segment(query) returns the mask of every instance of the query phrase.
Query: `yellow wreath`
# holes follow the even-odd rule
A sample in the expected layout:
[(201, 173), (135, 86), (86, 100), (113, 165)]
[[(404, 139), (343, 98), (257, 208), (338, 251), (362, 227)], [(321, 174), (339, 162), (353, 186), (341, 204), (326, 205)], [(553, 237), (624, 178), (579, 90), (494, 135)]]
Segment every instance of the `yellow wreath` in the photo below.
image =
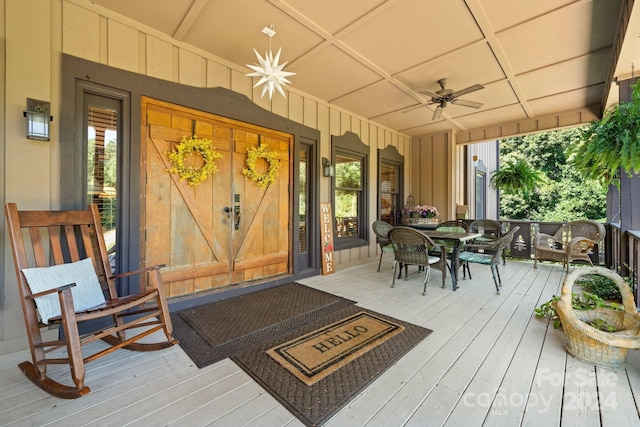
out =
[[(167, 153), (169, 160), (173, 166), (167, 172), (179, 174), (181, 180), (187, 180), (190, 185), (197, 186), (206, 180), (209, 176), (217, 171), (217, 167), (214, 160), (223, 156), (215, 150), (210, 140), (203, 138), (199, 138), (195, 136), (188, 138), (184, 136), (172, 152)], [(195, 151), (203, 157), (203, 166), (196, 168), (190, 165), (186, 166), (184, 162), (187, 157)]]
[[(243, 174), (257, 183), (259, 187), (266, 188), (272, 184), (275, 180), (275, 177), (280, 166), (280, 161), (275, 150), (269, 151), (267, 143), (260, 143), (259, 148), (252, 147), (248, 149), (246, 163), (247, 168), (243, 168)], [(256, 169), (256, 163), (259, 158), (265, 159), (269, 165), (267, 172), (263, 174), (258, 173)]]

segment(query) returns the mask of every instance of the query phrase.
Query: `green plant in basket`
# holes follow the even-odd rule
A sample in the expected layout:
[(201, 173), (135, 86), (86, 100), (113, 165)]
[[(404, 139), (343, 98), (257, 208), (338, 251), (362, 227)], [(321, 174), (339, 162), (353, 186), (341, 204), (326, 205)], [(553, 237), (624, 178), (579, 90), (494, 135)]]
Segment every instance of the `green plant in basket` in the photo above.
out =
[(591, 326), (599, 330), (606, 332), (616, 332), (616, 330), (615, 326), (611, 325), (604, 320), (599, 318), (596, 318), (587, 323)]
[[(576, 279), (575, 284), (580, 286), (585, 291), (596, 295), (605, 300), (622, 302), (622, 297), (619, 289), (615, 282), (609, 278), (598, 274), (589, 274)], [(631, 277), (624, 277), (625, 282), (628, 284), (633, 292), (633, 285)]]
[[(572, 293), (572, 307), (576, 310), (588, 310), (596, 308), (607, 308), (607, 309), (623, 311), (624, 310), (623, 306), (614, 302), (609, 302), (592, 293), (584, 292), (581, 294)], [(558, 329), (561, 323), (555, 309), (555, 304), (561, 297), (554, 295), (552, 299), (542, 304), (534, 310), (536, 317), (543, 318), (551, 318), (554, 322), (554, 328)]]

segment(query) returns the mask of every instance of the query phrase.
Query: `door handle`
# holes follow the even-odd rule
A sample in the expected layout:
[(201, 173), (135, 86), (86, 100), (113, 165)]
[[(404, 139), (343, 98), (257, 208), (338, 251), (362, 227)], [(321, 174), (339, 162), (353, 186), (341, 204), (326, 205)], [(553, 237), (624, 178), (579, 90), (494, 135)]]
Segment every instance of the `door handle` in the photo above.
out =
[(232, 209), (229, 207), (224, 207), (223, 210), (227, 215), (228, 220), (230, 217), (230, 216)]
[(241, 216), (240, 211), (240, 206), (235, 206), (234, 209), (235, 231), (236, 230), (240, 229), (239, 228)]

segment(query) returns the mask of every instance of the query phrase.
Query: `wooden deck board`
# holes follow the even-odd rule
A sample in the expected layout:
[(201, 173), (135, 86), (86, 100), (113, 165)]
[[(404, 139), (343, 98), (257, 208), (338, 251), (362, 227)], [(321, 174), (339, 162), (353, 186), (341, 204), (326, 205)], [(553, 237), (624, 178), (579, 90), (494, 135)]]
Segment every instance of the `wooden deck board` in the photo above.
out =
[[(489, 426), (506, 426), (519, 425), (523, 417), (543, 343), (547, 332), (548, 322), (531, 316), (513, 356), (511, 363), (503, 378), (498, 391), (485, 418), (484, 425)], [(537, 287), (552, 280), (552, 276), (561, 274), (559, 268), (552, 270), (539, 269), (541, 275), (537, 276)], [(550, 299), (553, 295), (558, 293), (558, 287), (546, 286), (538, 297), (537, 306)], [(509, 395), (522, 398), (517, 400), (506, 400)]]
[[(478, 372), (485, 364), (496, 346), (500, 344), (499, 340), (503, 338), (507, 325), (514, 325), (514, 322), (508, 322), (513, 316), (513, 308), (519, 306), (520, 294), (515, 287), (495, 313), (484, 323), (476, 336), (464, 350), (416, 411), (406, 425), (421, 425), (424, 419), (428, 419), (431, 425), (442, 425), (449, 417), (453, 408), (457, 406), (470, 383), (475, 380)], [(491, 375), (495, 376), (500, 371), (499, 364), (495, 360), (490, 363)], [(482, 380), (478, 383), (484, 389), (488, 386)], [(505, 281), (505, 285), (516, 285), (511, 281)], [(501, 350), (501, 355), (508, 358), (508, 354)], [(506, 296), (504, 289), (501, 296)], [(459, 425), (454, 421), (451, 425)]]
[[(503, 316), (496, 316), (491, 320), (497, 330), (501, 322), (503, 326), (494, 340), (484, 332), (492, 328), (484, 328), (478, 342), (483, 342), (489, 347), (484, 360), (477, 366), (477, 370), (464, 386), (463, 393), (459, 393), (457, 402), (452, 402), (454, 407), (446, 422), (453, 426), (472, 425), (471, 420), (485, 419), (491, 406), (489, 399), (492, 395), (501, 395), (505, 392), (500, 388), (503, 380), (512, 362), (517, 349), (520, 345), (525, 331), (531, 319), (531, 314), (538, 303), (539, 295), (534, 288), (536, 284), (535, 278), (539, 274), (537, 270), (530, 269), (523, 275), (510, 297), (513, 301), (506, 300), (501, 309), (505, 311)], [(473, 358), (479, 359), (482, 349), (475, 351), (467, 351), (466, 354), (471, 354)], [(461, 376), (457, 372), (452, 370), (450, 377), (459, 382)], [(513, 309), (507, 310), (510, 305)]]
[[(544, 263), (535, 271), (530, 263), (510, 261), (501, 270), (503, 285), (501, 295), (496, 295), (489, 267), (472, 265), (473, 280), (459, 280), (460, 289), (453, 293), (449, 276), (445, 288), (441, 289), (440, 272), (432, 271), (426, 296), (422, 295), (423, 273), (412, 267), (407, 281), (402, 279), (391, 289), (392, 263), (389, 256), (383, 260), (381, 272), (376, 272), (378, 257), (372, 257), (369, 262), (340, 270), (334, 274), (300, 280), (303, 284), (357, 301), (360, 306), (432, 329), (432, 333), (327, 422), (327, 427), (393, 425), (502, 426), (525, 425), (599, 426), (640, 425), (637, 403), (640, 399), (640, 353), (631, 349), (626, 370), (615, 372), (585, 364), (566, 354), (564, 334), (547, 321), (535, 318), (533, 309), (559, 292), (563, 275), (560, 265)], [(31, 426), (137, 425), (281, 426), (299, 427), (303, 424), (228, 359), (199, 370), (179, 346), (158, 352), (136, 353), (123, 350), (115, 352), (88, 365), (86, 381), (92, 392), (80, 399), (64, 400), (51, 397), (26, 380), (15, 364), (28, 359), (28, 350), (0, 356), (0, 425)], [(63, 365), (50, 368), (52, 377), (68, 381), (68, 373)]]

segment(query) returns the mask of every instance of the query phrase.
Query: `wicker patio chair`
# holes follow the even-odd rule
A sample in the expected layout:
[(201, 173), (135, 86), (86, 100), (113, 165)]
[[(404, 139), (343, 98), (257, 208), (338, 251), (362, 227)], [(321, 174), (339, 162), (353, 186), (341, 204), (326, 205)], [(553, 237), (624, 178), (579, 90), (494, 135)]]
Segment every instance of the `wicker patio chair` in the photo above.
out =
[[(407, 278), (407, 265), (416, 265), (425, 269), (425, 274), (423, 295), (426, 295), (427, 282), (429, 278), (431, 267), (438, 269), (442, 272), (442, 286), (444, 289), (447, 268), (446, 255), (444, 248), (436, 244), (431, 238), (417, 230), (407, 227), (399, 226), (391, 229), (389, 233), (389, 237), (392, 243), (395, 257), (392, 287), (395, 287), (395, 281), (399, 266), (401, 274), (402, 267), (405, 267), (405, 281)], [(441, 248), (440, 256), (429, 255), (429, 250), (435, 248)]]
[(388, 234), (392, 227), (389, 223), (384, 221), (378, 220), (372, 224), (372, 228), (377, 239), (377, 242), (380, 248), (380, 255), (378, 268), (378, 272), (380, 271), (382, 258), (385, 253), (393, 253), (393, 248), (389, 239)]
[(498, 267), (504, 251), (512, 242), (514, 234), (519, 230), (520, 226), (516, 226), (510, 229), (508, 233), (495, 240), (485, 242), (478, 244), (470, 244), (466, 246), (466, 250), (460, 253), (459, 258), (462, 264), (463, 270), (466, 268), (466, 270), (471, 280), (471, 275), (468, 263), (476, 263), (490, 266), (497, 294), (500, 294), (501, 280)]
[[(459, 233), (469, 232), (470, 228), (468, 224), (458, 220), (452, 220), (450, 221), (446, 221), (437, 225), (435, 231), (452, 232), (461, 232)], [(455, 262), (452, 260), (455, 243), (449, 240), (444, 240), (434, 239), (435, 243), (444, 247), (447, 257), (447, 258), (451, 260), (451, 266)], [(432, 255), (437, 255), (437, 252), (431, 251)]]
[(470, 226), (463, 222), (459, 220), (450, 220), (452, 221), (447, 221), (440, 223), (436, 226), (436, 230), (440, 231), (459, 232), (469, 232)]
[(576, 220), (568, 223), (562, 226), (553, 236), (544, 233), (536, 232), (534, 239), (534, 268), (537, 268), (537, 264), (538, 260), (549, 260), (563, 263), (565, 269), (568, 271), (569, 265), (572, 261), (584, 261), (593, 266), (590, 256), (593, 250), (594, 246), (604, 239), (606, 234), (606, 230), (603, 225), (595, 221), (587, 220)]
[[(475, 244), (479, 244), (487, 242), (491, 242), (499, 238), (505, 233), (502, 224), (498, 221), (490, 219), (479, 219), (472, 221), (469, 228), (471, 232), (480, 233), (483, 235), (473, 241)], [(506, 265), (506, 253), (503, 253), (502, 259), (503, 261), (503, 265)]]

